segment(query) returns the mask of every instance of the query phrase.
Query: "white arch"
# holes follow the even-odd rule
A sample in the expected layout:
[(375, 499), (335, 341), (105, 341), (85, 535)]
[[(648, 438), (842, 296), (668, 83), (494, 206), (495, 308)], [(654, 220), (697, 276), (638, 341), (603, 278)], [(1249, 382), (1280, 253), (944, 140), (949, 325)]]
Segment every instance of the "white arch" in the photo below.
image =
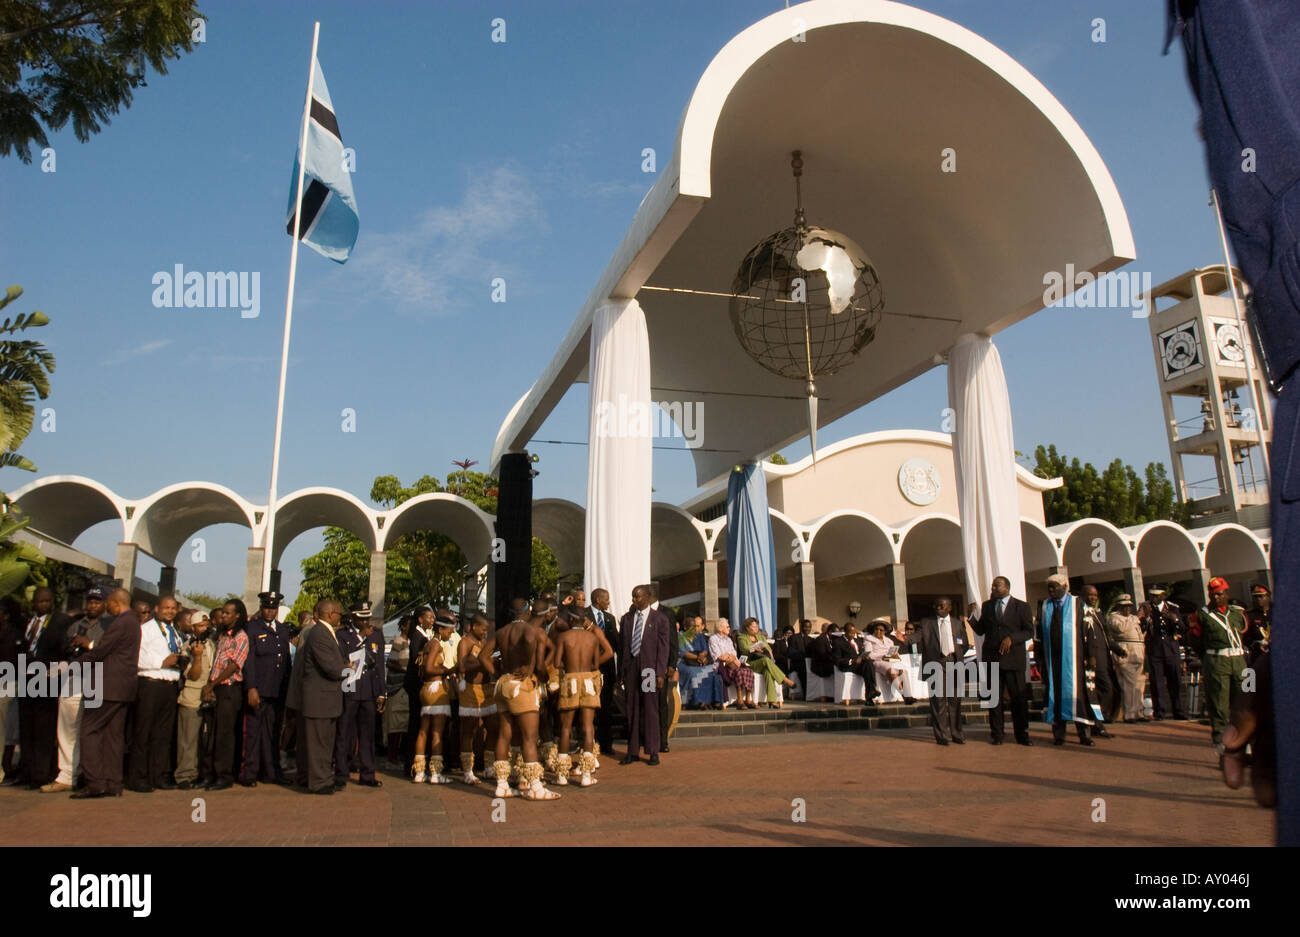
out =
[(585, 534), (586, 512), (584, 507), (568, 499), (546, 498), (533, 501), (532, 526), (533, 536), (544, 542), (555, 554), (561, 575), (567, 575), (583, 569), (585, 562)]
[[(905, 566), (908, 578), (913, 579), (941, 573), (964, 570), (965, 564), (958, 518), (940, 511), (921, 515), (896, 528), (901, 536), (897, 555)], [(942, 523), (952, 526), (952, 535), (944, 540), (941, 534), (932, 535), (928, 532), (935, 529)], [(924, 558), (908, 557), (909, 539), (913, 542), (911, 550), (925, 549)], [(915, 546), (917, 539), (925, 541), (922, 546)], [(931, 536), (939, 538), (934, 542), (927, 542)], [(919, 528), (925, 528), (925, 533), (918, 533)]]
[[(1059, 553), (1062, 563), (1068, 567), (1071, 575), (1080, 576), (1130, 568), (1136, 565), (1136, 540), (1131, 531), (1122, 531), (1110, 522), (1100, 518), (1084, 518), (1049, 528), (1049, 533), (1060, 542)], [(1085, 543), (1075, 536), (1090, 529), (1102, 533), (1100, 546), (1095, 543), (1096, 537)]]
[(355, 496), (343, 490), (330, 487), (308, 487), (285, 494), (276, 504), (274, 544), (271, 558), (272, 568), (276, 568), (285, 549), (299, 534), (323, 526), (336, 526), (347, 530), (357, 536), (370, 551), (375, 551), (380, 540), (376, 512)]
[[(769, 507), (768, 512), (772, 528), (775, 560), (778, 571), (792, 566), (794, 562), (791, 541), (797, 536), (808, 545), (811, 537), (810, 528), (795, 521), (777, 509)], [(725, 515), (709, 523), (700, 525), (702, 534), (710, 529), (715, 530), (711, 558), (726, 560), (726, 519)], [(778, 531), (778, 522), (784, 530)]]
[(974, 58), (1026, 98), (1049, 121), (1077, 158), (1096, 193), (1113, 254), (1129, 258), (1137, 256), (1132, 232), (1115, 183), (1094, 145), (1060, 102), (1023, 66), (984, 38), (938, 15), (888, 0), (815, 0), (772, 14), (738, 34), (716, 55), (699, 81), (684, 114), (679, 130), (673, 166), (665, 175), (674, 179), (682, 195), (709, 198), (712, 194), (711, 162), (718, 122), (729, 97), (751, 68), (769, 52), (791, 41), (796, 32), (811, 33), (818, 29), (852, 23), (870, 23), (893, 26), (926, 34)]
[(1123, 529), (1124, 533), (1137, 543), (1134, 552), (1137, 565), (1141, 567), (1145, 580), (1151, 580), (1202, 568), (1204, 564), (1203, 544), (1198, 542), (1187, 530), (1170, 521), (1161, 520)]
[(121, 540), (126, 541), (126, 518), (128, 502), (106, 486), (86, 476), (64, 474), (38, 478), (18, 488), (10, 495), (11, 499), (31, 522), (31, 527), (70, 546), (82, 533), (99, 523), (116, 518), (122, 523)]
[[(810, 526), (810, 541), (807, 548), (807, 556), (814, 563), (818, 578), (833, 578), (868, 569), (875, 569), (899, 561), (902, 538), (896, 530), (869, 513), (854, 509), (844, 509), (822, 516)], [(868, 536), (871, 541), (864, 550), (857, 554), (861, 560), (849, 555), (849, 550), (854, 542), (854, 534), (848, 523), (835, 523), (850, 520), (866, 524), (866, 530), (878, 533), (878, 538)], [(825, 554), (827, 550), (834, 551), (830, 557)]]
[(472, 502), (456, 494), (444, 492), (422, 494), (409, 499), (390, 511), (384, 513), (384, 525), (378, 539), (379, 550), (386, 550), (405, 534), (420, 530), (429, 530), (445, 535), (455, 542), (465, 556), (470, 569), (477, 570), (490, 561), (495, 519)]
[[(1038, 175), (1016, 191), (1053, 191), (1070, 205), (1061, 208), (1079, 222), (1066, 236), (1042, 245), (1042, 257), (1006, 267), (1005, 288), (988, 290), (982, 302), (999, 310), (994, 316), (963, 313), (963, 331), (997, 332), (1043, 307), (1040, 274), (1028, 275), (1059, 253), (1095, 274), (1114, 269), (1136, 256), (1132, 233), (1116, 186), (1095, 147), (1059, 101), (1024, 68), (985, 39), (941, 17), (887, 0), (815, 0), (772, 14), (739, 33), (718, 52), (696, 84), (679, 125), (674, 152), (546, 368), (503, 421), (491, 454), (494, 467), (504, 452), (523, 446), (585, 369), (593, 310), (612, 297), (634, 297), (728, 190), (711, 184), (730, 143), (772, 154), (773, 134), (749, 133), (743, 140), (728, 122), (728, 109), (762, 106), (746, 95), (764, 82), (774, 84), (775, 58), (799, 50), (815, 56), (817, 42), (834, 48), (845, 63), (828, 77), (846, 76), (864, 59), (905, 52), (917, 65), (962, 74), (964, 78), (945, 99), (929, 93), (930, 83), (915, 81), (917, 108), (899, 114), (884, 108), (872, 113), (880, 120), (896, 119), (892, 134), (912, 140), (928, 133), (922, 123), (944, 108), (1003, 115), (1018, 135), (999, 129), (979, 141), (991, 161), (999, 159), (995, 149), (1019, 148), (1037, 156)], [(1032, 243), (1027, 226), (1051, 235), (1041, 218), (1006, 200), (997, 219), (980, 193), (969, 193), (966, 202), (950, 203), (954, 223), (962, 233), (994, 224)], [(770, 452), (802, 437), (793, 409), (764, 426), (723, 419), (728, 443), (745, 436), (744, 457)], [(898, 361), (899, 370), (888, 372), (887, 386), (861, 381), (864, 397), (855, 397), (855, 385), (828, 377), (826, 385), (838, 400), (823, 412), (831, 420), (920, 373), (911, 361)], [(807, 158), (821, 160), (822, 180), (853, 166), (887, 172), (892, 154), (843, 152), (820, 141)], [(694, 454), (700, 484), (723, 473), (735, 457), (698, 449)], [(835, 105), (813, 93), (802, 102), (809, 112), (817, 108), (813, 128), (836, 125)], [(788, 180), (788, 170), (775, 164), (753, 171), (750, 185), (769, 185), (777, 178)], [(944, 198), (926, 179), (909, 178), (921, 199)], [(661, 316), (669, 299), (661, 297), (645, 308), (649, 320)], [(710, 399), (709, 406), (725, 417), (729, 412), (723, 399)], [(797, 27), (804, 32), (808, 44), (796, 47), (790, 41)], [(944, 295), (959, 287), (956, 279), (941, 288)], [(677, 276), (700, 271), (663, 270)], [(942, 248), (930, 243), (926, 249), (942, 255)]]
[(708, 545), (705, 536), (703, 523), (677, 505), (656, 501), (651, 504), (651, 572), (657, 579), (697, 567), (707, 557)]
[(251, 533), (256, 529), (255, 506), (227, 487), (211, 482), (191, 481), (165, 486), (138, 502), (125, 530), (126, 539), (135, 543), (166, 566), (173, 565), (178, 552), (192, 534), (212, 524), (233, 523), (248, 527)]
[(1062, 564), (1061, 553), (1051, 532), (1044, 526), (1032, 518), (1021, 517), (1020, 523), (1022, 549), (1026, 574)]
[(1271, 565), (1269, 555), (1271, 543), (1261, 538), (1252, 530), (1236, 523), (1226, 523), (1196, 530), (1202, 544), (1205, 567), (1214, 575), (1230, 576), (1248, 573), (1252, 574), (1268, 569)]

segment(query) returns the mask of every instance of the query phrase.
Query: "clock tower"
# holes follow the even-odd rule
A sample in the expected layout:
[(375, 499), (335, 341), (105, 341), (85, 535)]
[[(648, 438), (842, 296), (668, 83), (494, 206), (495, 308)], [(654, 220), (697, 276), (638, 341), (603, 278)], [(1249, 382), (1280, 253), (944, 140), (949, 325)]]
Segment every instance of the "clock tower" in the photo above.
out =
[[(1269, 526), (1268, 451), (1271, 444), (1272, 403), (1249, 334), (1242, 334), (1245, 321), (1244, 301), (1236, 302), (1224, 265), (1193, 269), (1152, 289), (1148, 305), (1150, 329), (1167, 430), (1176, 493), (1180, 500), (1193, 502), (1192, 527), (1233, 521), (1255, 529)], [(1247, 289), (1238, 271), (1232, 272), (1242, 297)]]

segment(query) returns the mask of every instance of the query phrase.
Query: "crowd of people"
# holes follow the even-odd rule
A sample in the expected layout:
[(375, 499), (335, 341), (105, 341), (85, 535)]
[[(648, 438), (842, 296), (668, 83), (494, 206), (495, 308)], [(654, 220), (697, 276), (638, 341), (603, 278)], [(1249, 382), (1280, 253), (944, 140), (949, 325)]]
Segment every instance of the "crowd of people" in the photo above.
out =
[[(295, 784), (315, 794), (333, 794), (349, 784), (378, 788), (377, 751), (416, 783), (495, 782), (497, 795), (549, 801), (561, 795), (549, 787), (596, 785), (600, 753), (612, 754), (615, 709), (625, 714), (628, 742), (622, 764), (657, 764), (667, 750), (675, 686), (686, 709), (781, 707), (787, 692), (809, 693), (810, 676), (861, 675), (868, 700), (892, 684), (905, 703), (914, 701), (915, 668), (902, 665), (906, 653), (941, 665), (975, 658), (997, 671), (997, 698), (989, 713), (991, 743), (1002, 745), (1008, 708), (1015, 742), (1029, 746), (1029, 683), (1041, 679), (1055, 744), (1064, 744), (1067, 724), (1074, 723), (1081, 744), (1092, 746), (1110, 723), (1189, 718), (1182, 674), (1195, 671), (1214, 746), (1221, 754), (1230, 708), (1249, 671), (1269, 649), (1271, 598), (1267, 586), (1254, 585), (1250, 610), (1229, 602), (1227, 582), (1211, 579), (1207, 603), (1191, 611), (1154, 585), (1140, 605), (1123, 593), (1103, 613), (1097, 588), (1086, 584), (1075, 597), (1065, 576), (1053, 575), (1037, 608), (1011, 596), (1007, 578), (996, 578), (989, 599), (958, 614), (947, 596), (934, 600), (932, 614), (915, 623), (875, 619), (860, 633), (856, 622), (800, 621), (769, 638), (757, 618), (747, 617), (735, 636), (726, 618), (670, 617), (650, 585), (636, 586), (627, 612), (613, 615), (608, 590), (573, 591), (557, 602), (552, 594), (510, 602), (508, 618), (493, 629), (487, 617), (425, 607), (403, 617), (390, 648), (365, 601), (345, 611), (329, 599), (291, 624), (280, 620), (283, 595), (265, 591), (252, 618), (237, 598), (209, 611), (184, 607), (170, 595), (149, 606), (122, 589), (91, 588), (76, 615), (56, 612), (51, 589), (36, 591), (29, 614), (12, 598), (0, 602), (0, 662), (58, 669), (99, 664), (103, 675), (90, 702), (83, 684), (52, 694), (6, 694), (0, 701), (0, 735), (6, 742), (0, 776), (5, 784), (85, 798), (159, 790)], [(962, 689), (927, 680), (932, 726), (937, 744), (964, 743)], [(762, 677), (763, 699), (755, 701), (756, 677)], [(1146, 680), (1153, 712), (1145, 712)]]
[(613, 699), (617, 689), (633, 740), (622, 764), (639, 761), (642, 749), (653, 766), (665, 750), (670, 627), (649, 586), (638, 586), (621, 621), (610, 612), (608, 591), (572, 592), (559, 604), (551, 594), (511, 602), (508, 617), (489, 635), (490, 622), (479, 613), (459, 621), (451, 609), (423, 607), (403, 619), (390, 649), (364, 601), (345, 613), (337, 601), (323, 600), (293, 625), (281, 620), (281, 594), (262, 592), (254, 617), (237, 598), (209, 611), (183, 607), (174, 596), (135, 602), (125, 589), (90, 588), (83, 609), (71, 615), (55, 611), (52, 590), (37, 590), (28, 615), (14, 598), (0, 603), (0, 660), (20, 669), (19, 680), (37, 666), (57, 673), (91, 665), (102, 674), (85, 697), (55, 680), (52, 693), (5, 693), (0, 699), (0, 739), (12, 711), (17, 716), (19, 744), (5, 746), (3, 784), (85, 799), (174, 789), (215, 791), (264, 783), (299, 786), (315, 794), (334, 794), (350, 783), (378, 788), (377, 751), (385, 745), (415, 783), (496, 782), (496, 795), (551, 801), (560, 795), (543, 784), (593, 786), (600, 751), (613, 752)]
[[(862, 676), (864, 702), (879, 698), (882, 687), (895, 687), (899, 703), (915, 703), (915, 682), (923, 665), (975, 660), (998, 671), (997, 705), (990, 709), (990, 742), (1003, 744), (1006, 708), (1011, 714), (1015, 742), (1032, 746), (1028, 731), (1030, 683), (1042, 681), (1055, 744), (1064, 744), (1066, 723), (1074, 723), (1081, 745), (1111, 736), (1106, 724), (1188, 719), (1189, 704), (1203, 707), (1211, 726), (1211, 743), (1220, 755), (1233, 699), (1242, 691), (1244, 675), (1270, 649), (1271, 593), (1263, 583), (1251, 587), (1252, 608), (1231, 603), (1226, 580), (1212, 578), (1205, 604), (1172, 601), (1165, 587), (1153, 584), (1140, 604), (1129, 594), (1118, 594), (1105, 612), (1096, 586), (1084, 585), (1074, 597), (1064, 576), (1056, 574), (1047, 581), (1048, 598), (1036, 608), (1011, 596), (1008, 579), (997, 576), (987, 602), (969, 605), (966, 615), (954, 614), (951, 598), (939, 596), (926, 619), (902, 622), (877, 617), (860, 630), (857, 622), (802, 621), (782, 627), (770, 644), (754, 619), (747, 619), (740, 640), (734, 640), (725, 617), (709, 626), (699, 617), (686, 617), (677, 630), (678, 659), (670, 669), (677, 674), (683, 704), (689, 709), (753, 708), (754, 674), (766, 676), (767, 706), (780, 707), (777, 686), (796, 687), (804, 699), (831, 702), (832, 697), (811, 695), (812, 686), (828, 687), (837, 671)], [(965, 743), (960, 704), (966, 688), (927, 680), (932, 725), (937, 744)], [(912, 653), (922, 666), (905, 666), (903, 657)], [(1195, 692), (1185, 692), (1183, 675), (1190, 674)], [(932, 675), (949, 675), (953, 671), (933, 667)], [(983, 639), (983, 653), (977, 653), (977, 637)]]

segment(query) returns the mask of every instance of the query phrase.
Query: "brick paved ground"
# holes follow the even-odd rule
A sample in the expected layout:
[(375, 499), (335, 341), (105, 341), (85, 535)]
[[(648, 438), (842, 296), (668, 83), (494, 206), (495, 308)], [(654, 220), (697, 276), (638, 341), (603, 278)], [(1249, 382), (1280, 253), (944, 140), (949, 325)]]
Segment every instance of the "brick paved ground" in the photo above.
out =
[[(1064, 748), (1054, 748), (1045, 726), (1034, 725), (1035, 748), (987, 745), (985, 730), (976, 728), (966, 746), (937, 747), (927, 730), (795, 734), (755, 739), (734, 737), (678, 741), (657, 769), (603, 759), (599, 786), (585, 790), (569, 786), (557, 803), (506, 802), (506, 822), (493, 822), (491, 788), (417, 786), (390, 776), (380, 791), (353, 786), (327, 799), (270, 786), (213, 793), (167, 792), (88, 801), (9, 788), (0, 789), (0, 844), (403, 844), (680, 844), (682, 827), (691, 828), (695, 841), (723, 845), (780, 844), (1079, 844), (1272, 845), (1272, 815), (1256, 807), (1248, 794), (1222, 786), (1204, 727), (1184, 722), (1117, 727), (1120, 737), (1085, 750), (1072, 737)], [(806, 802), (806, 823), (790, 821), (795, 797)], [(206, 823), (192, 821), (196, 795), (206, 800)], [(1105, 799), (1106, 823), (1092, 822), (1094, 798)]]

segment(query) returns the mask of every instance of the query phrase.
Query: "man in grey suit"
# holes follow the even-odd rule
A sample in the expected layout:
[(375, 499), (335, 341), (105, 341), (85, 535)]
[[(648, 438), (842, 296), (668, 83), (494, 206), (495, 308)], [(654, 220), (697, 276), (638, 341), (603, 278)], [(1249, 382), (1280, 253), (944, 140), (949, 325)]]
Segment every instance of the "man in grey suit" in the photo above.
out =
[(934, 603), (932, 616), (922, 619), (919, 629), (911, 634), (910, 641), (912, 647), (919, 647), (922, 658), (922, 675), (928, 684), (930, 712), (936, 743), (944, 747), (951, 742), (964, 745), (961, 709), (961, 695), (958, 690), (955, 665), (961, 662), (967, 649), (966, 635), (963, 619), (951, 614), (952, 603), (949, 597), (938, 597)]
[(334, 600), (323, 600), (315, 606), (315, 626), (302, 631), (302, 640), (295, 664), (301, 661), (301, 670), (296, 665), (293, 676), (297, 678), (297, 694), (291, 677), (290, 699), (299, 703), (301, 748), (302, 757), (298, 770), (301, 777), (305, 768), (307, 787), (313, 794), (332, 794), (344, 785), (335, 785), (332, 758), (335, 742), (336, 721), (343, 711), (343, 697), (341, 685), (347, 663), (334, 633), (342, 618), (342, 607)]

